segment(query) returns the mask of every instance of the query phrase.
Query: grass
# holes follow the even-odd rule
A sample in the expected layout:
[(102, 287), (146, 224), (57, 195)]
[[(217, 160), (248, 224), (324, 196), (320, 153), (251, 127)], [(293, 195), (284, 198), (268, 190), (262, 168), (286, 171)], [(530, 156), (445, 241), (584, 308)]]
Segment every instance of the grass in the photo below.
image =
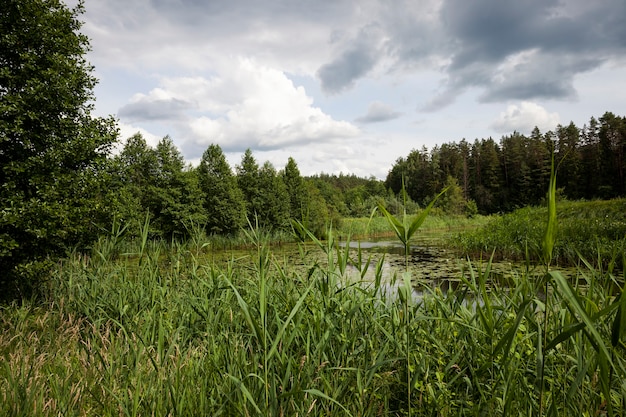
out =
[[(484, 264), (468, 264), (456, 289), (443, 291), (405, 269), (399, 283), (382, 281), (384, 257), (377, 262), (375, 279), (360, 282), (372, 260), (336, 243), (332, 228), (323, 242), (296, 222), (294, 228), (313, 243), (300, 244), (298, 261), (271, 250), (268, 237), (252, 227), (246, 234), (248, 252), (238, 252), (225, 262), (210, 261), (211, 244), (198, 232), (186, 244), (149, 241), (147, 222), (138, 241), (128, 244), (114, 228), (110, 237), (99, 241), (90, 257), (76, 253), (60, 265), (51, 279), (45, 304), (26, 301), (3, 307), (0, 313), (0, 414), (10, 416), (94, 415), (113, 416), (181, 415), (350, 416), (598, 415), (621, 416), (626, 410), (626, 343), (626, 303), (624, 277), (614, 266), (625, 261), (623, 246), (613, 254), (608, 268), (596, 268), (581, 256), (576, 277), (568, 281), (552, 263), (558, 252), (555, 175), (553, 170), (548, 202), (547, 220), (537, 244), (543, 267), (533, 267), (529, 259), (504, 287), (491, 278), (491, 259)], [(399, 220), (382, 210), (408, 252), (409, 240), (425, 221), (426, 212), (412, 220)], [(397, 294), (382, 287), (398, 288)], [(136, 249), (121, 253), (120, 247)]]
[[(613, 259), (621, 266), (621, 254), (624, 250), (626, 235), (626, 198), (606, 201), (563, 201), (558, 203), (558, 229), (556, 233), (557, 238), (553, 251), (556, 265), (576, 265), (581, 263), (581, 258), (601, 268), (608, 268)], [(546, 207), (526, 207), (504, 215), (492, 218), (490, 222), (483, 227), (453, 236), (448, 243), (460, 249), (463, 253), (473, 256), (495, 252), (495, 257), (516, 260), (524, 260), (528, 257), (536, 261), (543, 258), (541, 244), (545, 226), (537, 219), (546, 219), (548, 213)]]
[(399, 293), (383, 291), (381, 279), (360, 283), (346, 268), (352, 263), (358, 272), (366, 267), (365, 256), (336, 246), (331, 231), (329, 241), (301, 244), (297, 261), (274, 251), (254, 229), (248, 234), (248, 250), (225, 261), (210, 261), (211, 247), (198, 242), (172, 246), (150, 241), (120, 242), (136, 252), (106, 256), (95, 247), (91, 256), (75, 254), (61, 264), (51, 278), (46, 302), (40, 305), (26, 300), (0, 309), (0, 416), (94, 415), (113, 416), (175, 415), (374, 416), (539, 415), (623, 415), (626, 401), (624, 344), (621, 300), (613, 288), (623, 286), (623, 275), (583, 264), (579, 268), (579, 279), (592, 284), (582, 288), (565, 281), (554, 268), (552, 289), (545, 294), (543, 269), (521, 268), (505, 288), (490, 281), (490, 263), (468, 264), (459, 289), (446, 292), (423, 285), (421, 297), (411, 293), (399, 275)]
[[(430, 239), (441, 240), (443, 236), (449, 236), (456, 235), (459, 231), (478, 228), (486, 224), (491, 218), (487, 216), (478, 216), (471, 218), (459, 215), (448, 215), (441, 212), (435, 207), (426, 218), (420, 229), (418, 236), (426, 236)], [(355, 239), (395, 237), (395, 232), (383, 215), (376, 215), (371, 217), (357, 218), (346, 218), (342, 219), (341, 225), (337, 232), (338, 236), (345, 239), (349, 236)], [(411, 222), (419, 215), (413, 214), (407, 216), (407, 222)]]

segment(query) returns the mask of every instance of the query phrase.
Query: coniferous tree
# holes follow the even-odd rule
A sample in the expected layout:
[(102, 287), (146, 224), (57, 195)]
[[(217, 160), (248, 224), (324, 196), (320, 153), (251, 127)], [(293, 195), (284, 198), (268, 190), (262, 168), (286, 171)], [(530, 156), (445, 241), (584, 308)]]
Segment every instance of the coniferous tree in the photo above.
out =
[(237, 177), (237, 183), (243, 195), (246, 207), (246, 215), (249, 220), (252, 221), (258, 216), (261, 210), (261, 203), (259, 185), (259, 167), (252, 153), (251, 149), (247, 148), (242, 157), (241, 164), (236, 167)]
[(139, 231), (139, 227), (144, 223), (146, 216), (154, 202), (152, 196), (151, 187), (156, 183), (158, 174), (158, 161), (156, 152), (148, 144), (139, 132), (128, 138), (119, 155), (114, 158), (114, 164), (117, 170), (115, 184), (111, 188), (111, 201), (115, 201), (114, 210), (114, 216), (127, 225), (130, 233), (136, 235)]
[(156, 160), (156, 169), (154, 181), (148, 188), (149, 194), (149, 207), (153, 220), (153, 227), (157, 229), (160, 235), (169, 239), (179, 236), (187, 236), (192, 224), (203, 224), (206, 219), (203, 206), (203, 200), (199, 185), (198, 177), (189, 170), (185, 170), (184, 159), (170, 137), (166, 135), (157, 145), (155, 150)]
[(625, 176), (624, 161), (624, 139), (622, 136), (624, 132), (624, 122), (622, 118), (616, 116), (610, 112), (606, 112), (599, 120), (600, 124), (599, 133), (598, 131), (600, 146), (600, 159), (602, 162), (600, 166), (600, 178), (601, 176), (600, 195), (603, 198), (612, 198), (624, 193), (625, 188), (624, 183)]
[(580, 148), (580, 131), (572, 121), (567, 127), (557, 126), (556, 130), (557, 142), (557, 150), (556, 157), (559, 162), (559, 174), (557, 178), (558, 186), (563, 187), (565, 195), (569, 198), (577, 199), (582, 197), (581, 182), (581, 168), (582, 162)]

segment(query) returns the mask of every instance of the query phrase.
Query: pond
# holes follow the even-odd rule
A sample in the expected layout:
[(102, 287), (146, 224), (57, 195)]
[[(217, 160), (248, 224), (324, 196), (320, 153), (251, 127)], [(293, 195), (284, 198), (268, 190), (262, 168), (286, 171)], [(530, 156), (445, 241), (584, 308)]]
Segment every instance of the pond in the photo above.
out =
[[(380, 285), (387, 294), (397, 293), (397, 288), (402, 285), (402, 274), (408, 271), (412, 281), (415, 296), (420, 296), (428, 287), (439, 290), (444, 293), (451, 289), (456, 289), (463, 284), (462, 276), (470, 280), (473, 273), (475, 278), (484, 273), (489, 263), (489, 254), (483, 259), (468, 260), (452, 250), (447, 249), (443, 244), (445, 240), (440, 235), (423, 237), (412, 240), (408, 260), (408, 270), (405, 265), (404, 246), (398, 241), (387, 239), (364, 239), (356, 241), (338, 241), (333, 251), (333, 259), (337, 260), (340, 255), (345, 256), (347, 244), (349, 260), (346, 265), (345, 275), (348, 281), (361, 282), (364, 286), (376, 282), (377, 270), (380, 270)], [(285, 243), (271, 248), (272, 255), (286, 266), (298, 268), (307, 268), (316, 263), (323, 266), (328, 262), (328, 258), (319, 247), (310, 242), (303, 245)], [(513, 285), (521, 275), (526, 273), (525, 263), (506, 261), (492, 261), (489, 267), (488, 285), (497, 285), (501, 287), (508, 287)], [(236, 254), (228, 250), (228, 256), (232, 259), (238, 258), (242, 260), (249, 256), (256, 257), (251, 252), (246, 251)], [(539, 278), (543, 275), (541, 266), (530, 266), (529, 276)], [(576, 269), (559, 269), (565, 276), (576, 277)]]
[[(408, 260), (408, 270), (413, 281), (414, 295), (420, 296), (423, 292), (425, 286), (438, 289), (445, 293), (449, 290), (458, 288), (462, 283), (463, 276), (469, 279), (472, 272), (476, 275), (484, 272), (490, 259), (476, 260), (470, 261), (459, 256), (459, 254), (427, 240), (421, 240), (411, 244)], [(347, 267), (349, 274), (355, 279), (360, 279), (366, 282), (375, 280), (377, 265), (382, 259), (382, 282), (387, 291), (394, 291), (402, 282), (401, 276), (407, 269), (405, 265), (404, 246), (397, 241), (381, 240), (368, 240), (357, 242), (350, 242), (350, 259), (354, 262)], [(503, 286), (511, 285), (513, 278), (519, 275), (525, 268), (523, 264), (505, 261), (492, 261), (490, 267), (489, 280)], [(361, 266), (354, 265), (359, 248), (361, 252)], [(347, 242), (341, 242), (338, 247), (345, 248)], [(366, 268), (365, 274), (360, 273)]]

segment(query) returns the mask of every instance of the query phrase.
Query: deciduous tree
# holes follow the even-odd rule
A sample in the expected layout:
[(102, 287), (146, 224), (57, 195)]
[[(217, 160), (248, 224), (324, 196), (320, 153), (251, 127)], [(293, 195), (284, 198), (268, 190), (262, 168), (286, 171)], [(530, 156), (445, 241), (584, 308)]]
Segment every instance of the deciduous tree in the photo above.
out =
[(87, 37), (81, 34), (79, 16), (83, 11), (82, 1), (72, 10), (59, 0), (3, 0), (0, 4), (0, 272), (0, 292), (28, 288), (27, 277), (38, 278), (36, 271), (43, 261), (64, 254), (68, 248), (89, 243), (97, 229), (92, 220), (106, 205), (101, 198), (97, 175), (112, 143), (116, 140), (116, 128), (113, 120), (92, 117), (93, 89), (96, 83), (91, 67), (84, 58), (90, 46)]

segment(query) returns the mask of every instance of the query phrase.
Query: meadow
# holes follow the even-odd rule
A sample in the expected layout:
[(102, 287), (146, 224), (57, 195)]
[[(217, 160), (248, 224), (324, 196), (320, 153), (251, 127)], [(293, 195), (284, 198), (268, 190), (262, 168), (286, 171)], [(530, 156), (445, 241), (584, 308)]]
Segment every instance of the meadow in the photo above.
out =
[[(42, 300), (16, 302), (0, 309), (0, 414), (8, 416), (153, 416), (257, 415), (276, 416), (334, 416), (623, 415), (626, 405), (626, 365), (623, 342), (626, 325), (626, 299), (620, 296), (624, 283), (623, 271), (580, 262), (576, 280), (566, 280), (556, 267), (528, 262), (516, 269), (506, 286), (491, 280), (490, 261), (468, 261), (459, 279), (463, 284), (455, 289), (438, 289), (410, 270), (397, 270), (388, 283), (382, 278), (383, 259), (373, 262), (366, 252), (340, 245), (331, 229), (325, 242), (312, 238), (299, 244), (295, 257), (286, 255), (259, 231), (251, 227), (245, 234), (246, 245), (236, 251), (225, 252), (200, 233), (183, 243), (148, 240), (147, 227), (141, 237), (131, 242), (114, 233), (100, 240), (89, 254), (74, 253), (61, 263), (50, 277)], [(360, 279), (372, 273), (375, 279)]]

